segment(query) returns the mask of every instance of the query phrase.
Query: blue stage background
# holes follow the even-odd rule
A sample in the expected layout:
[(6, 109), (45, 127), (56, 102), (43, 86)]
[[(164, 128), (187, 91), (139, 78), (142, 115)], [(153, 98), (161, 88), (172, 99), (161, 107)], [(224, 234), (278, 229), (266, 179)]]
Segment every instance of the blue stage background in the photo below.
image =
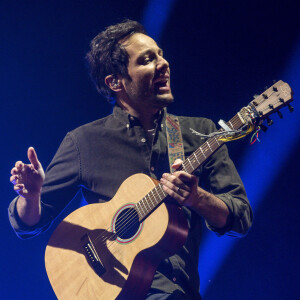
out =
[[(249, 137), (228, 144), (231, 155), (244, 181), (252, 203), (255, 208), (254, 226), (245, 239), (237, 240), (221, 238), (209, 245), (209, 250), (205, 252), (205, 244), (201, 249), (199, 271), (202, 279), (201, 288), (205, 300), (222, 299), (296, 299), (299, 295), (299, 224), (300, 214), (299, 161), (300, 107), (298, 103), (300, 87), (300, 54), (299, 1), (256, 1), (217, 0), (193, 1), (146, 1), (142, 0), (94, 1), (65, 0), (41, 1), (0, 1), (0, 83), (0, 116), (1, 158), (0, 189), (2, 197), (0, 213), (2, 239), (0, 253), (0, 299), (15, 300), (51, 300), (56, 298), (48, 281), (44, 266), (44, 252), (49, 232), (35, 239), (23, 241), (17, 238), (10, 226), (7, 216), (7, 207), (15, 195), (9, 179), (11, 170), (16, 160), (27, 161), (26, 153), (29, 146), (34, 146), (44, 167), (48, 165), (66, 132), (85, 123), (105, 116), (111, 112), (111, 107), (97, 93), (87, 74), (84, 58), (89, 46), (89, 42), (102, 28), (127, 18), (143, 22), (151, 34), (157, 38), (171, 67), (171, 83), (176, 102), (170, 106), (169, 112), (180, 115), (211, 117), (216, 123), (220, 119), (228, 120), (243, 106), (253, 99), (253, 95), (262, 93), (265, 86), (273, 85), (273, 79), (287, 81), (294, 90), (295, 112), (291, 114), (286, 107), (283, 111), (284, 119), (274, 116), (274, 125), (265, 133), (260, 134), (261, 143), (249, 144)], [(211, 240), (211, 233), (204, 231), (203, 244)]]

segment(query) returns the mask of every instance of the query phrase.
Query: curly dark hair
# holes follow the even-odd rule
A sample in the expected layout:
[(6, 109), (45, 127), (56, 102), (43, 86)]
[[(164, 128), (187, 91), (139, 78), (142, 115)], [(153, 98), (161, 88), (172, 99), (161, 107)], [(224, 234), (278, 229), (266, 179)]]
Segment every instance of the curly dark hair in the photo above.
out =
[(125, 40), (135, 33), (141, 33), (146, 34), (144, 27), (138, 22), (130, 20), (124, 20), (123, 22), (107, 27), (104, 31), (100, 32), (90, 43), (90, 51), (86, 54), (90, 75), (99, 93), (105, 97), (109, 102), (114, 103), (115, 99), (114, 93), (105, 83), (105, 77), (109, 75), (115, 76), (120, 75), (129, 79), (130, 79), (127, 68), (128, 66), (129, 57), (125, 49), (120, 42)]

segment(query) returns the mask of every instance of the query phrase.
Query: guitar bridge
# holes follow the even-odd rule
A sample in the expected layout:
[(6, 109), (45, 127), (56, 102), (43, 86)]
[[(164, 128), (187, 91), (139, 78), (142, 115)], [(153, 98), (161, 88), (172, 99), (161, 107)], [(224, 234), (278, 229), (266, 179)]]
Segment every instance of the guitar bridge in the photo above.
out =
[(106, 270), (101, 260), (98, 255), (94, 246), (88, 234), (85, 234), (81, 239), (82, 246), (84, 250), (85, 255), (87, 259), (98, 276), (99, 276), (103, 275), (106, 271)]

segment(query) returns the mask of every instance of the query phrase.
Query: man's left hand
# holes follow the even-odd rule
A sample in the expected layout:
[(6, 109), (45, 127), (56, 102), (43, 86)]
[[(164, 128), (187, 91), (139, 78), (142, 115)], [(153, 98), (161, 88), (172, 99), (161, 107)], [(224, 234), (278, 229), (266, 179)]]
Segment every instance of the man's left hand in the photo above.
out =
[[(183, 171), (176, 171), (172, 174), (168, 173), (164, 173), (161, 179), (161, 182), (163, 186), (164, 191), (177, 201), (181, 205), (187, 206), (192, 208), (199, 197), (198, 192), (198, 178), (195, 176), (187, 173)], [(182, 164), (182, 160), (177, 159), (172, 166), (175, 170), (179, 168)]]
[[(227, 223), (228, 218), (229, 214), (229, 210), (226, 204), (220, 199), (198, 186), (198, 178), (195, 176), (187, 173), (183, 171), (176, 171), (172, 174), (166, 173), (163, 174), (161, 181), (164, 191), (173, 198), (181, 205), (189, 207), (195, 211), (196, 213), (205, 218), (208, 223), (212, 226), (216, 228), (223, 228)], [(183, 162), (180, 160), (176, 160), (172, 166), (173, 168), (177, 170)]]

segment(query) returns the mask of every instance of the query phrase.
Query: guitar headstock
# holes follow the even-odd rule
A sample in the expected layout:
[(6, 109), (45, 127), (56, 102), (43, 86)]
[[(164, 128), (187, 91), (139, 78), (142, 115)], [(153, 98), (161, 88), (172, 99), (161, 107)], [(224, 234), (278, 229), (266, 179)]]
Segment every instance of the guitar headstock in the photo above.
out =
[(289, 103), (293, 100), (292, 95), (292, 90), (288, 84), (280, 80), (273, 85), (252, 101), (248, 104), (255, 110), (257, 115), (256, 118), (259, 123), (260, 123), (270, 115), (275, 112), (281, 114), (278, 110), (285, 106), (289, 106), (290, 111), (294, 110)]
[(282, 113), (278, 110), (285, 106), (288, 106), (290, 111), (293, 111), (293, 107), (289, 103), (293, 101), (291, 88), (288, 84), (280, 80), (270, 87), (265, 92), (258, 96), (247, 105), (240, 110), (238, 114), (234, 116), (231, 120), (226, 123), (221, 119), (218, 124), (222, 127), (219, 131), (206, 135), (198, 132), (193, 129), (190, 130), (203, 138), (209, 138), (214, 137), (223, 142), (235, 140), (245, 136), (254, 130), (262, 129), (264, 132), (268, 128), (262, 124), (266, 118), (269, 126), (274, 122), (268, 118), (270, 114), (277, 112), (282, 119)]

